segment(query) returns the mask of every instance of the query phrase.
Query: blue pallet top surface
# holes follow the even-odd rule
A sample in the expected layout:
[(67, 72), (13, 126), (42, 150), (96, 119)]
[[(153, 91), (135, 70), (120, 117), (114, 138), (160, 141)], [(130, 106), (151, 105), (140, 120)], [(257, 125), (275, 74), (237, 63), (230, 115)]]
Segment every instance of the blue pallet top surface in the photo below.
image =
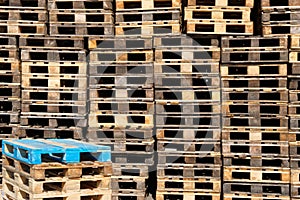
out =
[[(80, 162), (83, 153), (89, 153), (94, 154), (94, 159), (102, 162), (106, 162), (111, 160), (111, 147), (107, 146), (96, 145), (92, 144), (71, 139), (16, 139), (14, 140), (3, 140), (2, 144), (3, 154), (25, 162), (31, 164), (39, 164), (43, 162), (43, 156), (47, 155), (48, 159), (51, 158), (57, 161), (69, 163)], [(59, 156), (58, 154), (64, 154)]]

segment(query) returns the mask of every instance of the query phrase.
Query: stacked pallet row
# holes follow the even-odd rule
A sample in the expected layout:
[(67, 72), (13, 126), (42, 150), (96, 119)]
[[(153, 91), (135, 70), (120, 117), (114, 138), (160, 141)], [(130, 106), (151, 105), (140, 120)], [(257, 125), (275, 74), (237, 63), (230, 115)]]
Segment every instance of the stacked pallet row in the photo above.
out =
[(185, 17), (184, 17), (186, 29), (186, 33), (191, 34), (230, 35), (253, 35), (253, 23), (250, 19), (251, 8), (252, 8), (254, 4), (254, 0), (235, 1), (225, 0), (199, 1), (197, 0), (188, 0), (188, 4), (185, 8)]
[[(0, 55), (0, 140), (2, 145), (2, 140), (6, 138), (11, 138), (16, 137), (19, 129), (19, 118), (21, 107), (20, 100), (21, 102), (20, 95), (20, 63), (18, 59), (18, 55), (17, 42), (15, 37), (1, 36), (0, 39), (1, 46)], [(1, 181), (2, 179), (2, 172), (1, 174)], [(2, 147), (1, 152), (2, 154)]]
[(183, 36), (154, 38), (155, 56), (154, 68), (155, 88), (156, 120), (156, 128), (158, 159), (157, 172), (157, 189), (156, 200), (173, 199), (220, 199), (221, 185), (221, 175), (220, 124), (221, 123), (219, 62), (220, 56), (220, 50), (218, 40), (209, 38), (192, 38)]
[(108, 36), (112, 36), (114, 33), (114, 27), (112, 0), (87, 0), (79, 1), (73, 0), (69, 1), (61, 0), (48, 0), (49, 20), (49, 32), (51, 36), (101, 36), (103, 37)]
[(20, 129), (18, 137), (45, 138), (69, 138), (82, 139), (87, 122), (87, 108), (86, 104), (87, 94), (87, 76), (86, 55), (83, 38), (34, 37), (20, 37), (19, 44), (21, 52), (22, 84), (22, 100), (21, 123)]
[(263, 34), (264, 36), (277, 35), (283, 35), (300, 34), (300, 1), (296, 0), (288, 0), (284, 1), (274, 0), (264, 0), (266, 1), (261, 1), (262, 9), (262, 18)]
[[(38, 140), (26, 139), (24, 140), (16, 140), (4, 141), (3, 144), (5, 150), (3, 153), (3, 190), (5, 199), (10, 200), (16, 200), (37, 199), (41, 200), (50, 199), (79, 200), (111, 200), (111, 181), (112, 165), (110, 161), (110, 147), (101, 147), (73, 140), (62, 140), (58, 139), (48, 140)], [(28, 157), (27, 157), (17, 152), (28, 152)], [(90, 154), (94, 154), (94, 157), (89, 157)], [(64, 156), (59, 158), (59, 154)]]
[(288, 37), (243, 37), (226, 37), (222, 38), (222, 62), (221, 69), (223, 97), (222, 109), (223, 111), (223, 120), (222, 141), (224, 173), (223, 177), (224, 183), (223, 182), (224, 199), (228, 200), (237, 199), (270, 198), (289, 199), (290, 168), (289, 167), (289, 139), (287, 109), (288, 101), (287, 81)]
[(300, 171), (299, 169), (300, 159), (299, 151), (300, 147), (300, 142), (299, 133), (300, 127), (299, 123), (300, 119), (300, 111), (299, 86), (300, 79), (299, 78), (299, 61), (298, 56), (300, 56), (300, 35), (292, 35), (290, 44), (289, 73), (289, 105), (290, 135), (292, 139), (290, 141), (290, 159), (291, 165), (290, 163), (291, 171), (291, 198), (300, 198), (300, 190), (299, 192), (300, 184), (300, 175), (299, 177)]
[(113, 200), (119, 200), (135, 199), (140, 200), (145, 199), (150, 167), (154, 165), (154, 141), (152, 135), (154, 124), (153, 118), (154, 112), (153, 61), (152, 38), (122, 37), (117, 38), (89, 38), (90, 57), (89, 70), (90, 99), (89, 127), (87, 136), (87, 140), (97, 144), (108, 145), (112, 146), (113, 174), (112, 180)]
[(47, 29), (46, 24), (48, 20), (47, 9), (46, 4), (46, 0), (36, 0), (32, 1), (24, 0), (18, 0), (14, 1), (10, 0), (11, 1), (0, 1), (0, 17), (1, 15), (0, 24), (0, 35), (37, 35), (42, 36), (47, 34)]
[(116, 0), (115, 25), (115, 34), (118, 35), (152, 36), (155, 35), (180, 35), (181, 31), (181, 0), (120, 0)]

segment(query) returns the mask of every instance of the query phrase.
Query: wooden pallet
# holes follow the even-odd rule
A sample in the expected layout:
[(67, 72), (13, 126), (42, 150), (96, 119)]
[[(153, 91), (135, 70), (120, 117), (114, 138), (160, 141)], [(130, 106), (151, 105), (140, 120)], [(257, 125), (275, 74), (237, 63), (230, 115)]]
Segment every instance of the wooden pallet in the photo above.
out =
[(22, 76), (22, 87), (26, 88), (30, 88), (51, 89), (62, 89), (67, 88), (86, 90), (87, 88), (87, 78), (85, 77), (75, 77), (64, 75), (66, 76), (56, 77), (47, 77), (47, 75), (43, 76), (43, 75), (36, 76), (30, 75), (26, 75)]
[(181, 25), (176, 21), (173, 23), (166, 24), (160, 23), (156, 23), (145, 25), (136, 24), (130, 23), (128, 26), (128, 23), (120, 24), (116, 25), (115, 28), (115, 35), (120, 36), (157, 36), (176, 35), (180, 35), (181, 33)]
[(49, 22), (52, 23), (80, 23), (97, 24), (102, 23), (103, 25), (108, 24), (112, 24), (114, 23), (113, 12), (111, 11), (104, 11), (98, 12), (100, 11), (88, 12), (75, 12), (74, 14), (74, 10), (69, 11), (67, 10), (50, 10), (49, 15)]
[(42, 196), (52, 196), (57, 195), (59, 196), (65, 193), (72, 193), (80, 191), (83, 193), (86, 189), (89, 192), (102, 192), (105, 194), (110, 187), (111, 183), (111, 177), (103, 177), (99, 178), (95, 177), (85, 177), (84, 179), (50, 180), (35, 180), (29, 177), (24, 176), (19, 174), (19, 173), (7, 170), (4, 167), (3, 173), (3, 177), (6, 183), (10, 183), (15, 186), (18, 186), (22, 189), (29, 194), (31, 193), (32, 195), (37, 197)]
[(246, 141), (243, 141), (239, 142), (231, 142), (223, 143), (222, 148), (223, 150), (223, 154), (225, 157), (234, 155), (247, 156), (273, 156), (288, 157), (289, 153), (289, 147), (288, 142), (274, 142)]
[(143, 22), (150, 22), (163, 21), (165, 22), (171, 20), (169, 21), (173, 21), (177, 20), (179, 24), (181, 20), (181, 13), (179, 9), (167, 9), (165, 10), (158, 10), (160, 11), (155, 10), (145, 11), (146, 10), (140, 11), (131, 11), (133, 10), (128, 11), (116, 12), (115, 19), (116, 24), (120, 23)]
[(66, 116), (68, 117), (54, 116), (50, 116), (34, 115), (26, 116), (22, 115), (20, 124), (23, 126), (27, 126), (37, 128), (43, 128), (41, 127), (48, 128), (61, 128), (80, 127), (85, 127), (87, 124), (87, 119), (85, 119), (85, 116), (78, 116), (74, 117)]
[(49, 26), (51, 36), (79, 36), (88, 37), (95, 36), (108, 37), (112, 37), (114, 34), (114, 25), (110, 24), (96, 23), (98, 24), (92, 23), (75, 23), (69, 22), (71, 23), (50, 23), (50, 28)]
[(19, 85), (14, 85), (12, 86), (0, 86), (0, 99), (3, 100), (16, 100), (20, 99), (20, 90), (21, 90)]
[(83, 38), (79, 37), (68, 38), (68, 37), (41, 37), (25, 37), (21, 36), (19, 39), (19, 48), (23, 49), (27, 49), (30, 48), (35, 49), (39, 48), (43, 49), (47, 48), (48, 49), (56, 49), (60, 50), (62, 49), (67, 50), (72, 49), (76, 50), (80, 50), (84, 49), (84, 42)]
[(154, 73), (158, 75), (164, 74), (165, 75), (180, 75), (178, 74), (185, 75), (201, 75), (205, 76), (212, 75), (210, 76), (216, 75), (220, 75), (219, 63), (216, 62), (212, 63), (156, 63), (155, 61), (154, 66)]
[(6, 60), (2, 60), (2, 62), (0, 59), (0, 74), (19, 74), (20, 72), (20, 62), (17, 60), (11, 61)]
[(156, 115), (156, 126), (159, 128), (191, 128), (202, 129), (200, 128), (216, 129), (220, 128), (221, 124), (220, 125), (221, 117), (221, 116), (217, 114), (201, 115), (202, 116), (190, 114), (189, 115), (183, 114), (181, 115)]
[(222, 110), (223, 116), (227, 116), (229, 117), (233, 115), (246, 116), (274, 116), (272, 117), (281, 116), (286, 116), (288, 113), (288, 104), (286, 103), (258, 103), (250, 102), (252, 103), (246, 102), (238, 102), (230, 101), (228, 102), (223, 102), (222, 106)]
[(276, 8), (293, 7), (300, 7), (300, 5), (299, 1), (295, 0), (280, 1), (274, 0), (267, 0), (262, 2), (262, 7), (263, 9)]
[(92, 101), (96, 100), (96, 101), (100, 100), (101, 101), (117, 101), (121, 100), (144, 101), (150, 101), (152, 102), (154, 98), (154, 93), (153, 88), (149, 89), (137, 88), (133, 88), (120, 89), (116, 88), (110, 89), (94, 89), (92, 88), (88, 91), (90, 91), (90, 100)]
[(60, 102), (56, 104), (45, 104), (31, 103), (33, 104), (22, 103), (22, 107), (21, 114), (24, 115), (34, 115), (53, 116), (61, 115), (66, 116), (80, 116), (88, 113), (88, 109), (86, 105), (67, 104), (63, 104)]
[(0, 86), (16, 86), (20, 85), (21, 79), (21, 78), (20, 74), (0, 74)]
[(13, 35), (11, 36), (20, 35), (24, 36), (27, 35), (33, 35), (42, 36), (46, 35), (47, 31), (47, 28), (45, 23), (43, 22), (30, 23), (30, 22), (25, 23), (25, 22), (13, 22), (9, 23), (0, 23), (0, 31), (1, 35), (6, 35), (8, 36)]
[(17, 124), (19, 123), (19, 113), (17, 112), (10, 112), (4, 111), (6, 112), (0, 112), (0, 126), (4, 125), (8, 125)]
[(0, 138), (13, 138), (17, 137), (17, 136), (19, 132), (19, 125), (17, 124), (12, 124), (8, 125), (1, 125), (0, 130)]
[(132, 164), (137, 165), (148, 166), (152, 166), (154, 163), (154, 155), (151, 151), (150, 153), (144, 152), (140, 153), (130, 152), (119, 152), (115, 151), (117, 152), (112, 152), (112, 162), (118, 164), (123, 164), (130, 165)]
[(44, 50), (38, 49), (40, 50), (26, 49), (22, 49), (21, 54), (21, 60), (24, 61), (31, 61), (29, 62), (36, 61), (44, 62), (49, 61), (75, 61), (86, 61), (86, 52), (82, 50), (80, 51), (76, 51), (60, 50), (56, 51), (50, 50)]
[(273, 195), (265, 194), (257, 195), (259, 194), (251, 195), (244, 194), (232, 193), (225, 193), (224, 196), (224, 200), (242, 200), (240, 199), (247, 200), (268, 200), (277, 199), (286, 200), (290, 200), (290, 196)]
[(256, 168), (250, 167), (252, 168), (246, 167), (224, 167), (224, 171), (223, 178), (224, 181), (236, 182), (238, 183), (242, 182), (244, 183), (249, 182), (253, 183), (258, 182), (266, 182), (275, 184), (282, 183), (289, 184), (291, 180), (290, 172), (290, 168)]
[(24, 0), (17, 0), (13, 1), (5, 1), (1, 2), (1, 6), (10, 8), (13, 7), (19, 9), (25, 9), (23, 8), (30, 9), (46, 9), (46, 1), (44, 0), (34, 0), (30, 1)]
[(89, 140), (88, 138), (88, 142), (98, 145), (110, 146), (112, 151), (123, 152), (130, 152), (135, 153), (133, 152), (139, 153), (148, 152), (146, 153), (153, 152), (154, 152), (154, 141), (153, 139), (141, 140), (140, 139), (136, 140), (131, 139), (127, 140), (119, 139), (109, 139), (105, 138), (103, 139), (98, 139), (97, 141)]
[(149, 166), (145, 165), (146, 166), (141, 165), (129, 164), (122, 164), (114, 163), (113, 166), (113, 176), (116, 177), (129, 177), (127, 178), (136, 177), (143, 177), (148, 178)]
[(222, 52), (222, 63), (230, 63), (234, 64), (245, 63), (284, 63), (288, 62), (289, 58), (288, 57), (288, 51), (286, 50), (270, 49), (270, 51), (256, 50), (247, 51), (241, 50)]
[(221, 169), (220, 167), (212, 168), (203, 168), (203, 166), (199, 165), (195, 164), (197, 165), (184, 166), (168, 164), (169, 165), (158, 165), (157, 168), (157, 177), (160, 179), (168, 178), (173, 179), (179, 178), (180, 179), (189, 178), (193, 179), (204, 178), (210, 179), (211, 178), (220, 178), (221, 176)]
[(283, 10), (279, 10), (276, 9), (272, 10), (264, 10), (262, 13), (262, 21), (263, 23), (272, 24), (282, 24), (286, 23), (293, 24), (297, 24), (300, 18), (299, 13), (300, 15), (300, 12), (297, 10), (288, 10), (286, 9), (282, 11)]
[(300, 26), (299, 24), (289, 23), (290, 22), (282, 23), (269, 23), (265, 22), (262, 27), (263, 31), (263, 36), (272, 36), (283, 35), (287, 35), (300, 34), (299, 28)]
[(132, 177), (128, 178), (125, 176), (120, 176), (122, 177), (117, 176), (113, 176), (111, 177), (112, 183), (111, 188), (114, 193), (117, 192), (123, 193), (124, 192), (129, 192), (133, 190), (145, 191), (147, 187), (147, 177)]
[(157, 150), (159, 153), (162, 152), (167, 153), (165, 152), (175, 151), (180, 154), (181, 153), (187, 153), (212, 154), (217, 154), (221, 152), (220, 143), (221, 142), (213, 142), (207, 141), (203, 142), (185, 141), (186, 142), (169, 140), (163, 139), (165, 140), (159, 140), (157, 143)]
[(185, 8), (184, 20), (190, 21), (194, 21), (207, 19), (216, 20), (226, 20), (247, 21), (251, 21), (250, 18), (251, 9), (248, 7), (225, 7), (205, 6), (190, 6)]
[(91, 50), (123, 50), (121, 49), (128, 50), (138, 50), (136, 49), (143, 50), (148, 50), (152, 49), (152, 38), (148, 37), (126, 37), (108, 38), (90, 37), (88, 42), (90, 51)]
[[(53, 194), (46, 194), (48, 193), (42, 194), (37, 194), (29, 192), (22, 188), (19, 188), (19, 186), (5, 180), (3, 180), (3, 189), (6, 196), (9, 196), (9, 198), (14, 200), (39, 199), (45, 200), (50, 197), (50, 198), (53, 197)], [(105, 190), (97, 189), (89, 191), (89, 189), (86, 189), (81, 192), (76, 191), (74, 192), (63, 193), (57, 196), (61, 197), (59, 198), (64, 198), (67, 200), (79, 200), (83, 198), (90, 198), (92, 199), (101, 196), (103, 200), (110, 200), (112, 191), (108, 189)], [(51, 193), (55, 193), (55, 190), (54, 192)]]
[(283, 103), (287, 103), (288, 101), (288, 90), (286, 89), (275, 89), (277, 88), (269, 89), (265, 88), (265, 89), (256, 89), (247, 90), (249, 89), (229, 88), (225, 88), (222, 93), (222, 97), (223, 101), (229, 101), (242, 102), (246, 101), (251, 102), (249, 101), (262, 102), (267, 102), (269, 103), (274, 102), (274, 103), (279, 101)]
[(288, 48), (288, 37), (286, 36), (263, 37), (253, 36), (229, 36), (227, 37), (222, 37), (222, 43), (221, 41), (222, 50), (226, 51), (237, 50), (242, 50), (249, 51), (261, 49), (261, 50), (276, 49), (280, 50), (284, 50)]
[(98, 178), (109, 177), (112, 175), (112, 167), (111, 162), (83, 162), (77, 163), (67, 164), (56, 162), (51, 162), (49, 163), (45, 162), (41, 164), (33, 165), (28, 164), (6, 156), (2, 157), (3, 168), (4, 168), (15, 173), (17, 173), (25, 177), (29, 177), (35, 180), (60, 180), (84, 178), (88, 178), (95, 177), (96, 180)]
[(94, 64), (97, 63), (108, 63), (112, 64), (119, 63), (139, 63), (144, 64), (148, 63), (153, 62), (153, 51), (151, 50), (136, 50), (134, 51), (91, 51), (89, 55), (90, 62)]
[(112, 128), (110, 127), (117, 128), (126, 128), (131, 127), (129, 128), (147, 129), (151, 128), (154, 126), (153, 121), (153, 115), (151, 114), (99, 114), (95, 114), (91, 113), (90, 115), (89, 113), (89, 127), (97, 128), (95, 127), (104, 128)]
[(223, 128), (222, 131), (222, 140), (225, 142), (234, 141), (238, 142), (239, 141), (260, 141), (265, 142), (263, 141), (270, 142), (275, 142), (292, 141), (296, 139), (294, 134), (286, 130), (268, 129), (257, 129), (247, 128), (233, 129), (229, 129)]
[(24, 10), (18, 9), (20, 10), (14, 10), (0, 9), (0, 15), (1, 19), (0, 22), (23, 22), (32, 22), (30, 23), (39, 22), (47, 22), (48, 18), (47, 11), (45, 10)]
[(223, 186), (224, 193), (238, 193), (242, 195), (243, 194), (253, 194), (251, 195), (257, 194), (276, 195), (289, 196), (289, 192), (290, 192), (288, 184), (275, 184), (255, 183), (224, 183)]
[(86, 138), (91, 141), (98, 141), (102, 139), (102, 138), (111, 139), (116, 139), (120, 140), (122, 139), (135, 140), (139, 140), (150, 139), (153, 137), (153, 133), (152, 129), (145, 130), (125, 129), (105, 129), (93, 128), (89, 128), (87, 133)]
[(0, 49), (0, 59), (2, 62), (5, 61), (16, 61), (18, 58), (18, 53), (17, 49)]
[(192, 178), (194, 179), (188, 178), (168, 178), (164, 177), (166, 178), (158, 178), (157, 183), (157, 190), (160, 191), (167, 191), (171, 193), (174, 191), (177, 192), (177, 191), (184, 192), (215, 192), (217, 193), (221, 191), (221, 182), (220, 178), (209, 178), (211, 179), (203, 178)]
[(269, 77), (278, 77), (282, 76), (283, 77), (287, 76), (287, 65), (285, 64), (273, 64), (275, 65), (267, 64), (263, 64), (261, 65), (221, 65), (221, 76), (225, 78), (228, 77), (236, 77), (240, 76), (249, 77), (253, 76), (258, 77), (256, 76)]
[(174, 48), (156, 49), (155, 52), (155, 62), (162, 63), (205, 63), (218, 62), (220, 59), (220, 50), (221, 49), (212, 47), (210, 48), (205, 48), (201, 49), (197, 48), (193, 49), (178, 48)]
[(253, 22), (234, 21), (230, 20), (224, 21), (223, 22), (207, 20), (200, 20), (198, 21), (187, 21), (186, 30), (187, 34), (194, 34), (215, 35), (253, 35)]
[(145, 1), (139, 0), (117, 0), (116, 3), (116, 11), (136, 10), (150, 10), (169, 9), (180, 9), (181, 7), (181, 1), (177, 0), (173, 1), (169, 0), (162, 0), (164, 1), (154, 0)]
[(6, 100), (2, 99), (4, 100), (0, 100), (0, 112), (19, 112), (21, 109), (20, 99), (16, 100)]
[(286, 89), (287, 87), (287, 78), (283, 77), (261, 77), (257, 78), (239, 77), (236, 77), (232, 78), (222, 78), (222, 83), (224, 88), (238, 88), (249, 89), (249, 90), (258, 88), (262, 89), (264, 88), (269, 89), (273, 88), (280, 89)]
[(157, 139), (162, 140), (173, 140), (174, 142), (179, 141), (200, 141), (216, 141), (221, 139), (221, 130), (215, 129), (181, 129), (175, 128), (173, 129), (157, 129), (156, 131), (156, 135)]
[(221, 101), (220, 92), (220, 90), (216, 89), (207, 90), (203, 89), (199, 89), (195, 88), (195, 90), (187, 90), (189, 89), (181, 90), (172, 90), (168, 89), (158, 90), (158, 88), (155, 92), (155, 97), (157, 101), (182, 102), (192, 101), (193, 102), (216, 102), (216, 103)]
[(90, 104), (90, 113), (105, 114), (154, 114), (154, 103), (152, 102), (127, 102), (129, 101), (121, 102), (115, 101), (115, 102), (95, 101), (91, 101)]
[(154, 78), (155, 87), (161, 89), (172, 88), (176, 90), (184, 89), (188, 88), (199, 89), (208, 89), (208, 90), (221, 88), (220, 87), (220, 83), (221, 81), (219, 76), (204, 76), (200, 74), (200, 75), (185, 75), (177, 74), (175, 75), (165, 74), (156, 75), (155, 73)]
[(91, 88), (119, 88), (117, 89), (126, 88), (153, 88), (154, 82), (153, 74), (143, 74), (143, 76), (141, 76), (141, 74), (124, 75), (126, 74), (120, 75), (114, 75), (110, 76), (106, 75), (102, 75), (98, 74), (99, 75), (93, 76), (93, 75), (89, 77), (89, 84)]
[(156, 49), (163, 49), (167, 47), (175, 47), (179, 48), (179, 47), (183, 48), (184, 47), (191, 48), (191, 47), (195, 48), (199, 47), (199, 49), (201, 49), (205, 47), (209, 48), (214, 47), (219, 47), (219, 43), (218, 39), (212, 37), (196, 36), (162, 36), (160, 37), (154, 37), (153, 41), (153, 45), (155, 48)]
[(16, 37), (10, 36), (0, 36), (0, 47), (3, 49), (16, 49), (17, 47), (17, 42)]
[(21, 66), (22, 74), (25, 75), (47, 75), (51, 76), (55, 75), (62, 76), (81, 76), (83, 77), (87, 75), (87, 63), (85, 62), (75, 62), (69, 61), (71, 62), (22, 62)]
[(233, 0), (203, 0), (199, 1), (195, 0), (188, 0), (188, 6), (223, 6), (221, 7), (228, 6), (245, 7), (247, 7), (252, 8), (254, 5), (254, 0), (237, 1)]
[(17, 134), (19, 138), (52, 138), (71, 139), (80, 139), (84, 138), (85, 129), (81, 127), (61, 128), (49, 128), (39, 127), (21, 126), (19, 129), (18, 134)]
[(167, 191), (157, 191), (156, 194), (156, 199), (159, 200), (171, 199), (182, 200), (189, 200), (206, 199), (215, 200), (219, 200), (221, 197), (219, 193), (207, 192), (202, 192), (204, 193), (198, 192), (186, 192), (172, 191), (172, 193), (171, 193)]
[(220, 154), (216, 153), (217, 154), (206, 154), (188, 153), (178, 154), (175, 152), (160, 152), (158, 156), (158, 164), (171, 164), (183, 166), (190, 166), (191, 164), (195, 164), (200, 165), (206, 168), (208, 166), (211, 168), (221, 166), (222, 163)]
[(203, 103), (203, 106), (198, 103), (182, 103), (174, 102), (176, 103), (170, 102), (166, 102), (158, 101), (160, 102), (156, 102), (155, 109), (156, 107), (156, 114), (164, 114), (175, 115), (184, 114), (182, 115), (188, 114), (192, 114), (190, 113), (202, 115), (203, 113), (204, 115), (211, 114), (216, 114), (221, 113), (221, 105), (216, 103), (212, 103), (208, 102), (209, 103)]
[(48, 10), (69, 10), (78, 9), (86, 11), (107, 10), (112, 10), (113, 8), (113, 4), (112, 0), (81, 0), (83, 1), (71, 0), (67, 1), (63, 0), (49, 0), (48, 3)]
[(250, 154), (250, 156), (242, 155), (234, 154), (236, 155), (231, 155), (224, 157), (223, 158), (223, 162), (224, 166), (233, 167), (238, 167), (236, 168), (243, 166), (251, 167), (274, 168), (289, 168), (290, 166), (290, 158), (288, 157), (278, 157), (273, 155), (264, 157), (260, 156), (253, 156), (252, 158)]
[(245, 126), (253, 128), (274, 128), (278, 129), (285, 130), (288, 128), (288, 121), (289, 123), (288, 117), (283, 116), (279, 117), (259, 117), (255, 116), (251, 117), (247, 116), (230, 116), (232, 117), (223, 118), (223, 127), (228, 128), (232, 128), (245, 127)]
[(47, 103), (54, 103), (63, 102), (68, 103), (66, 102), (73, 103), (78, 103), (84, 102), (81, 104), (85, 105), (87, 100), (87, 94), (86, 90), (65, 89), (65, 87), (63, 91), (56, 89), (53, 90), (45, 88), (45, 89), (28, 88), (24, 88), (22, 91), (22, 102), (25, 103), (42, 103), (40, 104)]

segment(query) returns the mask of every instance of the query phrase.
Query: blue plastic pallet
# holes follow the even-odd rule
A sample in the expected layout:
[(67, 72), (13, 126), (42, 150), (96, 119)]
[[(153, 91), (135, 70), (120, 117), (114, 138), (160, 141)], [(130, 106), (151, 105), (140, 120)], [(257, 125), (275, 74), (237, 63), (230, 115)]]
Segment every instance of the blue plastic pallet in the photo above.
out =
[(17, 139), (13, 140), (2, 140), (2, 150), (4, 155), (8, 156), (23, 162), (30, 164), (40, 164), (44, 162), (52, 162), (73, 163), (77, 163), (83, 161), (95, 161), (106, 162), (111, 161), (111, 148), (107, 146), (103, 146), (86, 143), (71, 139), (20, 139), (22, 140)]

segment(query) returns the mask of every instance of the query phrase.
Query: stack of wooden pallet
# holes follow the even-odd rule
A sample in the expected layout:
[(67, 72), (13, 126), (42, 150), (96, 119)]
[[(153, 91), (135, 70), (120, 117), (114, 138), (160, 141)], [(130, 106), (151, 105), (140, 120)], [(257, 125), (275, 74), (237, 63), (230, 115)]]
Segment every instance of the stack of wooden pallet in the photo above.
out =
[(299, 89), (300, 91), (299, 85), (300, 81), (299, 76), (299, 66), (300, 60), (299, 62), (298, 56), (300, 59), (300, 35), (292, 35), (291, 37), (289, 59), (290, 66), (289, 75), (289, 111), (290, 129), (289, 131), (291, 139), (290, 140), (290, 157), (291, 165), (290, 163), (291, 169), (291, 198), (300, 198), (300, 172), (299, 167), (300, 155), (299, 157), (300, 143), (299, 135), (300, 125), (299, 123), (300, 119), (300, 102)]
[(46, 4), (46, 0), (35, 0), (31, 1), (25, 0), (18, 0), (10, 1), (4, 0), (0, 2), (0, 34), (5, 35), (43, 35), (47, 34), (46, 24), (48, 20), (47, 9)]
[(219, 68), (220, 50), (218, 40), (209, 38), (192, 38), (180, 36), (170, 37), (155, 38), (154, 42), (155, 50), (154, 77), (155, 83), (156, 121), (158, 159), (157, 174), (158, 180), (156, 200), (173, 199), (219, 199), (221, 190), (220, 125), (220, 79), (218, 74)]
[(114, 27), (112, 0), (80, 0), (82, 1), (72, 0), (68, 1), (62, 0), (48, 0), (49, 20), (50, 32), (49, 30), (51, 36), (112, 36), (114, 33)]
[(224, 193), (225, 199), (251, 199), (255, 196), (260, 198), (264, 197), (285, 199), (289, 199), (289, 185), (290, 179), (289, 156), (289, 148), (288, 143), (289, 139), (287, 111), (288, 98), (287, 93), (287, 81), (288, 39), (285, 35), (281, 37), (226, 37), (222, 38), (222, 60), (221, 71), (223, 87), (223, 121), (222, 142), (224, 161)]
[[(0, 140), (2, 143), (2, 139), (16, 137), (19, 129), (19, 114), (21, 108), (20, 103), (20, 64), (18, 58), (17, 42), (15, 37), (1, 36), (0, 39), (0, 44), (1, 48), (0, 53)], [(0, 174), (1, 179), (2, 181), (2, 177)], [(0, 154), (1, 155), (2, 150)]]
[(81, 139), (84, 128), (87, 124), (87, 112), (86, 99), (87, 94), (86, 53), (84, 50), (83, 38), (64, 38), (42, 37), (20, 37), (19, 44), (21, 50), (22, 70), (22, 101), (21, 124), (21, 129), (19, 137), (50, 138), (70, 138)]
[(186, 33), (191, 34), (210, 34), (223, 35), (253, 35), (253, 23), (250, 19), (251, 9), (254, 4), (254, 0), (235, 1), (227, 0), (214, 0), (208, 1), (188, 0), (188, 4), (185, 8), (185, 14), (184, 19), (186, 26)]
[(261, 0), (262, 10), (262, 19), (263, 31), (263, 35), (267, 36), (268, 35), (296, 34), (300, 34), (300, 1), (298, 0), (287, 0), (283, 1), (275, 0), (263, 0), (262, 2)]
[(112, 166), (110, 160), (110, 147), (98, 146), (72, 140), (61, 140), (57, 139), (49, 140), (27, 140), (19, 140), (3, 141), (3, 146), (5, 150), (3, 152), (3, 191), (6, 199), (15, 200), (38, 199), (90, 200), (111, 200), (111, 180)]
[(89, 128), (87, 136), (88, 141), (98, 144), (111, 145), (113, 150), (112, 156), (114, 172), (112, 180), (113, 200), (130, 199), (144, 200), (146, 192), (149, 168), (154, 164), (154, 142), (152, 135), (154, 107), (153, 82), (153, 61), (152, 38), (121, 37), (117, 38), (89, 38), (90, 58), (89, 70), (90, 100)]
[(116, 35), (137, 35), (141, 36), (158, 35), (179, 35), (181, 32), (181, 1), (179, 0), (120, 0), (116, 0)]

